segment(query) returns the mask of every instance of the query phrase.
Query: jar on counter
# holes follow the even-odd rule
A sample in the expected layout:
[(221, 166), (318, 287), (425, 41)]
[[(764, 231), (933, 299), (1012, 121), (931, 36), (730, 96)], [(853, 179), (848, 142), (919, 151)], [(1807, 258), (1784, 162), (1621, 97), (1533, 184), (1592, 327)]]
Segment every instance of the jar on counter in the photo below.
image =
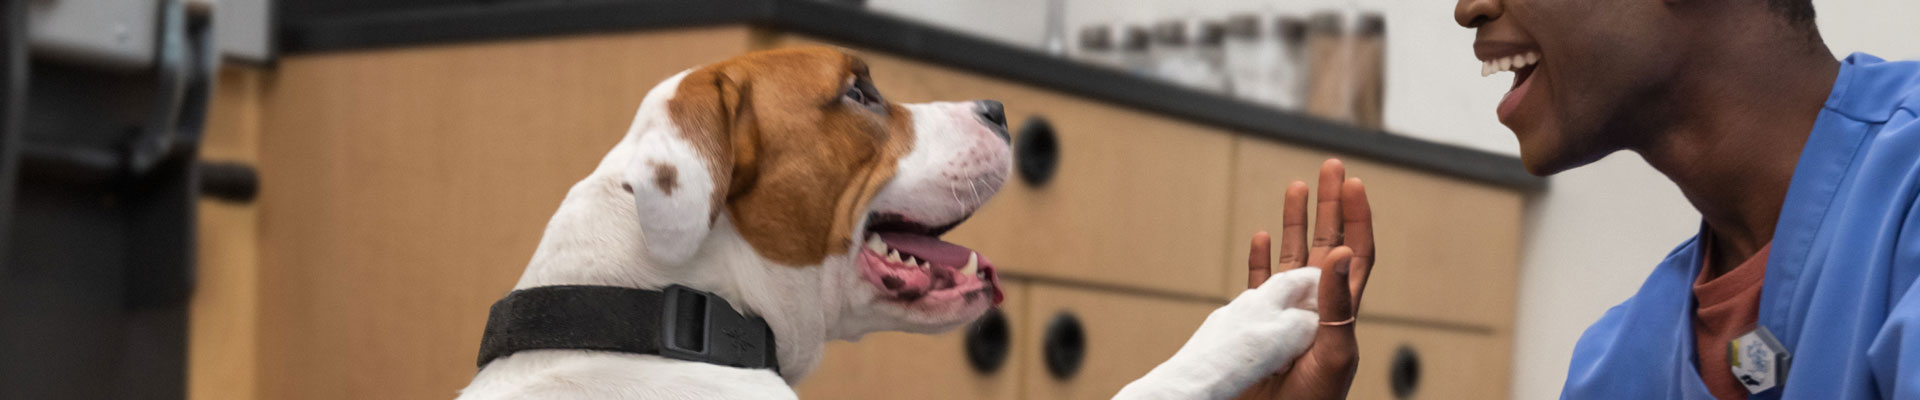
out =
[(1208, 66), (1202, 55), (1201, 47), (1193, 37), (1197, 33), (1188, 22), (1183, 20), (1175, 20), (1158, 23), (1154, 27), (1152, 45), (1148, 50), (1154, 61), (1153, 76), (1179, 85), (1201, 90), (1217, 92), (1223, 90), (1223, 74)]
[(1225, 63), (1226, 53), (1224, 48), (1225, 36), (1225, 24), (1218, 21), (1200, 21), (1194, 24), (1196, 37), (1193, 54), (1194, 58), (1190, 61), (1194, 69), (1191, 86), (1207, 91), (1226, 95), (1230, 89), (1231, 80), (1228, 76)]
[(1181, 82), (1184, 75), (1181, 64), (1189, 58), (1192, 50), (1189, 46), (1187, 29), (1184, 21), (1164, 21), (1153, 25), (1152, 29), (1151, 44), (1147, 51), (1153, 61), (1152, 76), (1170, 82)]
[(1125, 69), (1125, 64), (1121, 53), (1116, 46), (1112, 27), (1108, 25), (1090, 25), (1080, 29), (1077, 35), (1078, 48), (1074, 53), (1074, 59), (1080, 62), (1115, 69)]
[(1136, 76), (1149, 77), (1154, 76), (1156, 66), (1156, 62), (1150, 50), (1151, 34), (1148, 28), (1141, 26), (1127, 26), (1120, 34), (1118, 57), (1122, 69)]
[(1354, 121), (1363, 127), (1376, 128), (1383, 128), (1383, 110), (1385, 71), (1385, 44), (1386, 24), (1384, 16), (1378, 13), (1368, 13), (1361, 16), (1354, 37), (1353, 44), (1354, 70), (1352, 76), (1352, 97), (1354, 104)]
[(1305, 41), (1309, 80), (1306, 88), (1305, 109), (1309, 114), (1340, 121), (1352, 122), (1354, 117), (1351, 85), (1353, 72), (1352, 48), (1342, 15), (1334, 12), (1320, 12), (1309, 17)]
[(1281, 16), (1274, 19), (1274, 34), (1272, 38), (1277, 39), (1282, 60), (1269, 72), (1273, 90), (1276, 94), (1275, 105), (1285, 109), (1299, 109), (1303, 107), (1307, 96), (1307, 88), (1311, 78), (1309, 71), (1310, 67), (1305, 44), (1308, 28), (1306, 21), (1296, 16)]
[[(1299, 58), (1299, 38), (1304, 29), (1296, 18), (1288, 17), (1276, 18), (1274, 24), (1266, 24), (1261, 16), (1252, 14), (1240, 14), (1230, 18), (1224, 23), (1225, 37), (1225, 63), (1231, 94), (1236, 98), (1284, 109), (1299, 108), (1302, 68), (1296, 64)], [(1290, 26), (1299, 30), (1291, 39), (1285, 34)]]

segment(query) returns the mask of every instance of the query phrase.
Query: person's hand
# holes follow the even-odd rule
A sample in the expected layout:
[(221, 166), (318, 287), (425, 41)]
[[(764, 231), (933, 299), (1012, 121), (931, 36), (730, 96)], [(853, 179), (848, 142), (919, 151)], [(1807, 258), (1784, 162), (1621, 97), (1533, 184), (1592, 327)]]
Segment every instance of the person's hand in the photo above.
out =
[[(1317, 298), (1320, 326), (1309, 349), (1293, 365), (1256, 383), (1241, 394), (1240, 399), (1345, 399), (1359, 363), (1353, 324), (1374, 260), (1371, 212), (1362, 182), (1358, 179), (1344, 179), (1344, 166), (1337, 160), (1328, 160), (1323, 164), (1319, 177), (1317, 208), (1311, 245), (1307, 241), (1306, 200), (1309, 194), (1305, 183), (1296, 181), (1290, 185), (1285, 194), (1282, 234), (1278, 268), (1283, 272), (1306, 266), (1322, 266)], [(1271, 267), (1270, 237), (1262, 231), (1254, 235), (1248, 262), (1249, 289), (1260, 287), (1274, 272)]]

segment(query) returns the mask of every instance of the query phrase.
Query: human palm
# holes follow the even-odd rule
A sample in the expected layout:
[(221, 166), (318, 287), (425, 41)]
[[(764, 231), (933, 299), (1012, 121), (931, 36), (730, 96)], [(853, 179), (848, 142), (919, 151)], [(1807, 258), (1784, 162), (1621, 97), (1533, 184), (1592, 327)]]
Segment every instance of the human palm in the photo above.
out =
[[(1344, 179), (1344, 168), (1338, 160), (1328, 160), (1320, 170), (1316, 215), (1311, 244), (1307, 242), (1306, 185), (1302, 182), (1292, 182), (1285, 195), (1281, 246), (1278, 262), (1281, 271), (1308, 266), (1323, 266), (1317, 297), (1317, 307), (1321, 323), (1309, 348), (1290, 368), (1262, 379), (1240, 395), (1240, 399), (1341, 399), (1346, 397), (1357, 368), (1358, 350), (1352, 325), (1371, 269), (1374, 256), (1370, 210), (1363, 185), (1359, 179)], [(1254, 234), (1249, 259), (1249, 288), (1258, 287), (1273, 274), (1270, 235), (1263, 232)]]

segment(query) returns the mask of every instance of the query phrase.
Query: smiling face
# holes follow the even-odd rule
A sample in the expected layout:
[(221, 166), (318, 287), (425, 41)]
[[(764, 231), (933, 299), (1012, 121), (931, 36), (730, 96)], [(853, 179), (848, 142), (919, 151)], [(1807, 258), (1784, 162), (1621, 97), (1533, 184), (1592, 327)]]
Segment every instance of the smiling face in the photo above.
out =
[(1662, 129), (1674, 119), (1665, 103), (1673, 100), (1667, 91), (1682, 68), (1686, 36), (1677, 26), (1683, 26), (1661, 1), (1522, 0), (1458, 0), (1454, 17), (1461, 26), (1477, 29), (1474, 55), (1484, 63), (1483, 71), (1513, 71), (1513, 87), (1497, 108), (1498, 119), (1512, 130), (1520, 143), (1522, 160), (1530, 172), (1543, 176), (1582, 165), (1646, 139), (1642, 136)]
[[(869, 329), (942, 330), (972, 320), (1001, 299), (992, 263), (969, 249), (939, 240), (938, 236), (972, 215), (1003, 184), (1012, 164), (1003, 117), (997, 102), (889, 103), (871, 81), (864, 61), (825, 47), (756, 52), (684, 73), (658, 85), (643, 104), (634, 129), (640, 133), (625, 176), (634, 194), (649, 257), (664, 267), (697, 268), (729, 259), (724, 253), (749, 253), (771, 272), (754, 274), (804, 283), (819, 275), (821, 286), (806, 291), (834, 293), (839, 304), (822, 304), (861, 319), (851, 323)], [(714, 223), (730, 223), (732, 229), (713, 229)], [(814, 299), (796, 298), (778, 301), (805, 302)]]

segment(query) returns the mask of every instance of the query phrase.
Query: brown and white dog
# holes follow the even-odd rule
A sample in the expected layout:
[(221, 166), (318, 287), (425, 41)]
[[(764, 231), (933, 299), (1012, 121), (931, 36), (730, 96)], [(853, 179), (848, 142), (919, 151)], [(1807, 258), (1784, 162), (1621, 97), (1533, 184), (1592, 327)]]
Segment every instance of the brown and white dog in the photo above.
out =
[[(1002, 298), (992, 264), (981, 254), (937, 238), (975, 212), (1007, 179), (1012, 159), (999, 103), (993, 101), (901, 104), (884, 101), (860, 59), (829, 48), (803, 48), (754, 53), (679, 73), (654, 87), (644, 99), (628, 132), (590, 175), (572, 187), (553, 218), (516, 289), (561, 285), (590, 285), (658, 289), (677, 284), (716, 294), (745, 314), (762, 316), (775, 334), (779, 373), (636, 354), (580, 350), (526, 350), (489, 362), (461, 394), (461, 399), (794, 398), (790, 387), (817, 365), (829, 340), (854, 340), (876, 331), (942, 332), (974, 320)], [(1161, 366), (1177, 373), (1137, 383), (1128, 390), (1150, 395), (1241, 388), (1303, 351), (1312, 334), (1311, 291), (1319, 274), (1304, 269), (1274, 278), (1233, 314), (1210, 317), (1208, 324), (1228, 338), (1210, 338), (1185, 364)], [(1214, 360), (1222, 353), (1279, 354), (1279, 360)], [(1187, 373), (1219, 375), (1194, 381)]]

